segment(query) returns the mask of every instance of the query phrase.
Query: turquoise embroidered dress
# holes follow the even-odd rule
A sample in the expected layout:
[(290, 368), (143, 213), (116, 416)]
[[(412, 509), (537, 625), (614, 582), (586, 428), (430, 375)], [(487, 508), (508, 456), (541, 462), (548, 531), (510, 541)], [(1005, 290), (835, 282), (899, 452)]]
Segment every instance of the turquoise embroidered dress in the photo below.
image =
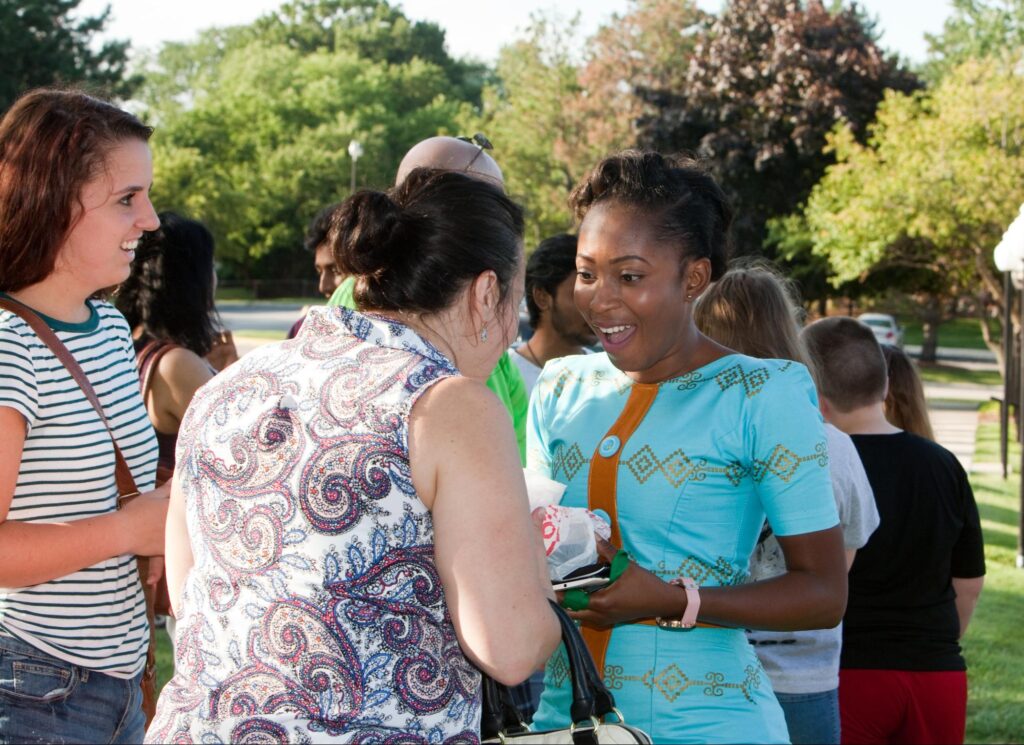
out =
[[(777, 534), (784, 536), (823, 530), (839, 523), (829, 478), (827, 445), (814, 387), (806, 368), (796, 363), (729, 355), (680, 377), (661, 383), (651, 409), (623, 447), (617, 473), (617, 512), (624, 545), (639, 564), (666, 580), (690, 575), (702, 586), (736, 585), (745, 581), (749, 559), (766, 516)], [(785, 722), (768, 680), (741, 629), (668, 630), (646, 625), (619, 625), (612, 633), (603, 674), (628, 722), (647, 730), (655, 742), (789, 742)], [(547, 364), (532, 399), (528, 437), (529, 466), (568, 486), (562, 505), (586, 506), (589, 465), (597, 447), (624, 408), (633, 382), (603, 354), (565, 358)], [(568, 668), (563, 648), (548, 662), (544, 694), (533, 724), (539, 730), (567, 724), (569, 705)]]

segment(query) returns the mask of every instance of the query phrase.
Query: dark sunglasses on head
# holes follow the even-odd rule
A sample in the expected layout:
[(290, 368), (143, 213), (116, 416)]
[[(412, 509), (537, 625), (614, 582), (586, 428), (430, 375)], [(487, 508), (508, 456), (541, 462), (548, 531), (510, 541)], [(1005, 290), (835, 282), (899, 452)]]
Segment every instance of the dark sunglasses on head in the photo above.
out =
[(477, 153), (473, 157), (463, 170), (468, 172), (484, 150), (493, 150), (493, 145), (487, 137), (483, 133), (477, 132), (472, 137), (466, 136), (457, 136), (456, 139), (472, 144), (476, 145), (478, 149)]

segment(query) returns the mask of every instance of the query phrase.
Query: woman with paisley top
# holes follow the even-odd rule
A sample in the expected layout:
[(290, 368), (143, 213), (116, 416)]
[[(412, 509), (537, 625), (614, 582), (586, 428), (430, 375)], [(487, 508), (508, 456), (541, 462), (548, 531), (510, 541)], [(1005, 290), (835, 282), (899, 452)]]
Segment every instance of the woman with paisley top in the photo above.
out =
[(208, 741), (477, 742), (480, 734), (480, 670), (507, 684), (519, 683), (548, 658), (560, 638), (541, 546), (529, 517), (525, 487), (510, 419), (484, 381), (514, 336), (523, 283), (522, 212), (497, 186), (457, 173), (419, 169), (388, 193), (365, 191), (348, 198), (334, 218), (330, 239), (338, 268), (354, 277), (358, 312), (340, 308), (313, 309), (295, 338), (254, 351), (199, 390), (181, 425), (167, 533), (168, 584), (178, 623), (175, 676), (163, 691), (148, 742)]
[[(846, 564), (830, 482), (824, 432), (812, 381), (802, 364), (741, 356), (702, 335), (693, 324), (693, 304), (710, 283), (724, 272), (731, 212), (718, 185), (693, 162), (633, 151), (606, 158), (577, 186), (571, 199), (580, 222), (574, 303), (600, 338), (605, 353), (551, 361), (534, 388), (528, 436), (528, 465), (567, 485), (563, 505), (605, 509), (614, 519), (612, 541), (633, 559), (615, 583), (589, 596), (589, 605), (575, 614), (622, 712), (657, 742), (788, 742), (783, 715), (743, 628), (798, 629), (835, 626), (842, 617), (846, 595)], [(769, 580), (744, 585), (750, 555), (767, 514), (785, 554), (787, 573)], [(545, 690), (533, 724), (540, 730), (562, 725), (569, 695), (564, 654), (558, 653), (547, 666)], [(606, 543), (601, 548), (607, 558), (616, 550)]]

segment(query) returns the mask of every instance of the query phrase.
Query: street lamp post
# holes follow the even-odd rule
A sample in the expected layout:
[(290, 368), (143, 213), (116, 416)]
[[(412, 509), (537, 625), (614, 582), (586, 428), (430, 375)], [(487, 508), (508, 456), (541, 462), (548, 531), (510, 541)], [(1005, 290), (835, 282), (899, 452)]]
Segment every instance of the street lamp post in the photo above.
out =
[(351, 159), (351, 173), (350, 192), (354, 194), (356, 186), (356, 166), (357, 160), (363, 155), (363, 146), (356, 140), (351, 140), (347, 149)]
[[(1024, 320), (1024, 204), (1020, 212), (1007, 229), (994, 251), (994, 262), (1000, 271), (1012, 273), (1013, 283), (1021, 291), (1020, 308)], [(1021, 443), (1020, 483), (1016, 567), (1024, 569), (1024, 437), (1020, 437)], [(1019, 346), (1018, 379), (1018, 434), (1024, 433), (1024, 328), (1022, 328)], [(1005, 384), (1009, 379), (1010, 366), (1014, 361), (1006, 354), (1004, 368), (1004, 407), (1009, 405), (1009, 386)], [(1008, 306), (1005, 315), (1008, 332), (1013, 320), (1009, 305), (1013, 302), (1013, 292), (1007, 292), (1004, 301)], [(1002, 438), (1008, 438), (1007, 432), (1003, 431)], [(1008, 282), (1003, 286), (1008, 287)]]

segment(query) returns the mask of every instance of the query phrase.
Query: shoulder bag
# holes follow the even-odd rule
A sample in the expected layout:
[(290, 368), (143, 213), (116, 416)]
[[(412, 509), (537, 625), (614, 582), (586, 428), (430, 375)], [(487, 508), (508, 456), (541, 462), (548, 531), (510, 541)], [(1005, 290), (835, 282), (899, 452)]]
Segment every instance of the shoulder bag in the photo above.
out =
[[(652, 742), (647, 733), (626, 723), (622, 715), (615, 706), (614, 698), (599, 675), (585, 643), (576, 624), (560, 606), (551, 601), (551, 606), (559, 621), (568, 658), (572, 692), (571, 725), (564, 729), (533, 732), (521, 720), (509, 687), (499, 684), (487, 675), (483, 675), (483, 707), (481, 719), (481, 740), (485, 743), (528, 743), (588, 745), (625, 743), (634, 744), (648, 744)], [(618, 721), (604, 722), (609, 715), (614, 716)]]

